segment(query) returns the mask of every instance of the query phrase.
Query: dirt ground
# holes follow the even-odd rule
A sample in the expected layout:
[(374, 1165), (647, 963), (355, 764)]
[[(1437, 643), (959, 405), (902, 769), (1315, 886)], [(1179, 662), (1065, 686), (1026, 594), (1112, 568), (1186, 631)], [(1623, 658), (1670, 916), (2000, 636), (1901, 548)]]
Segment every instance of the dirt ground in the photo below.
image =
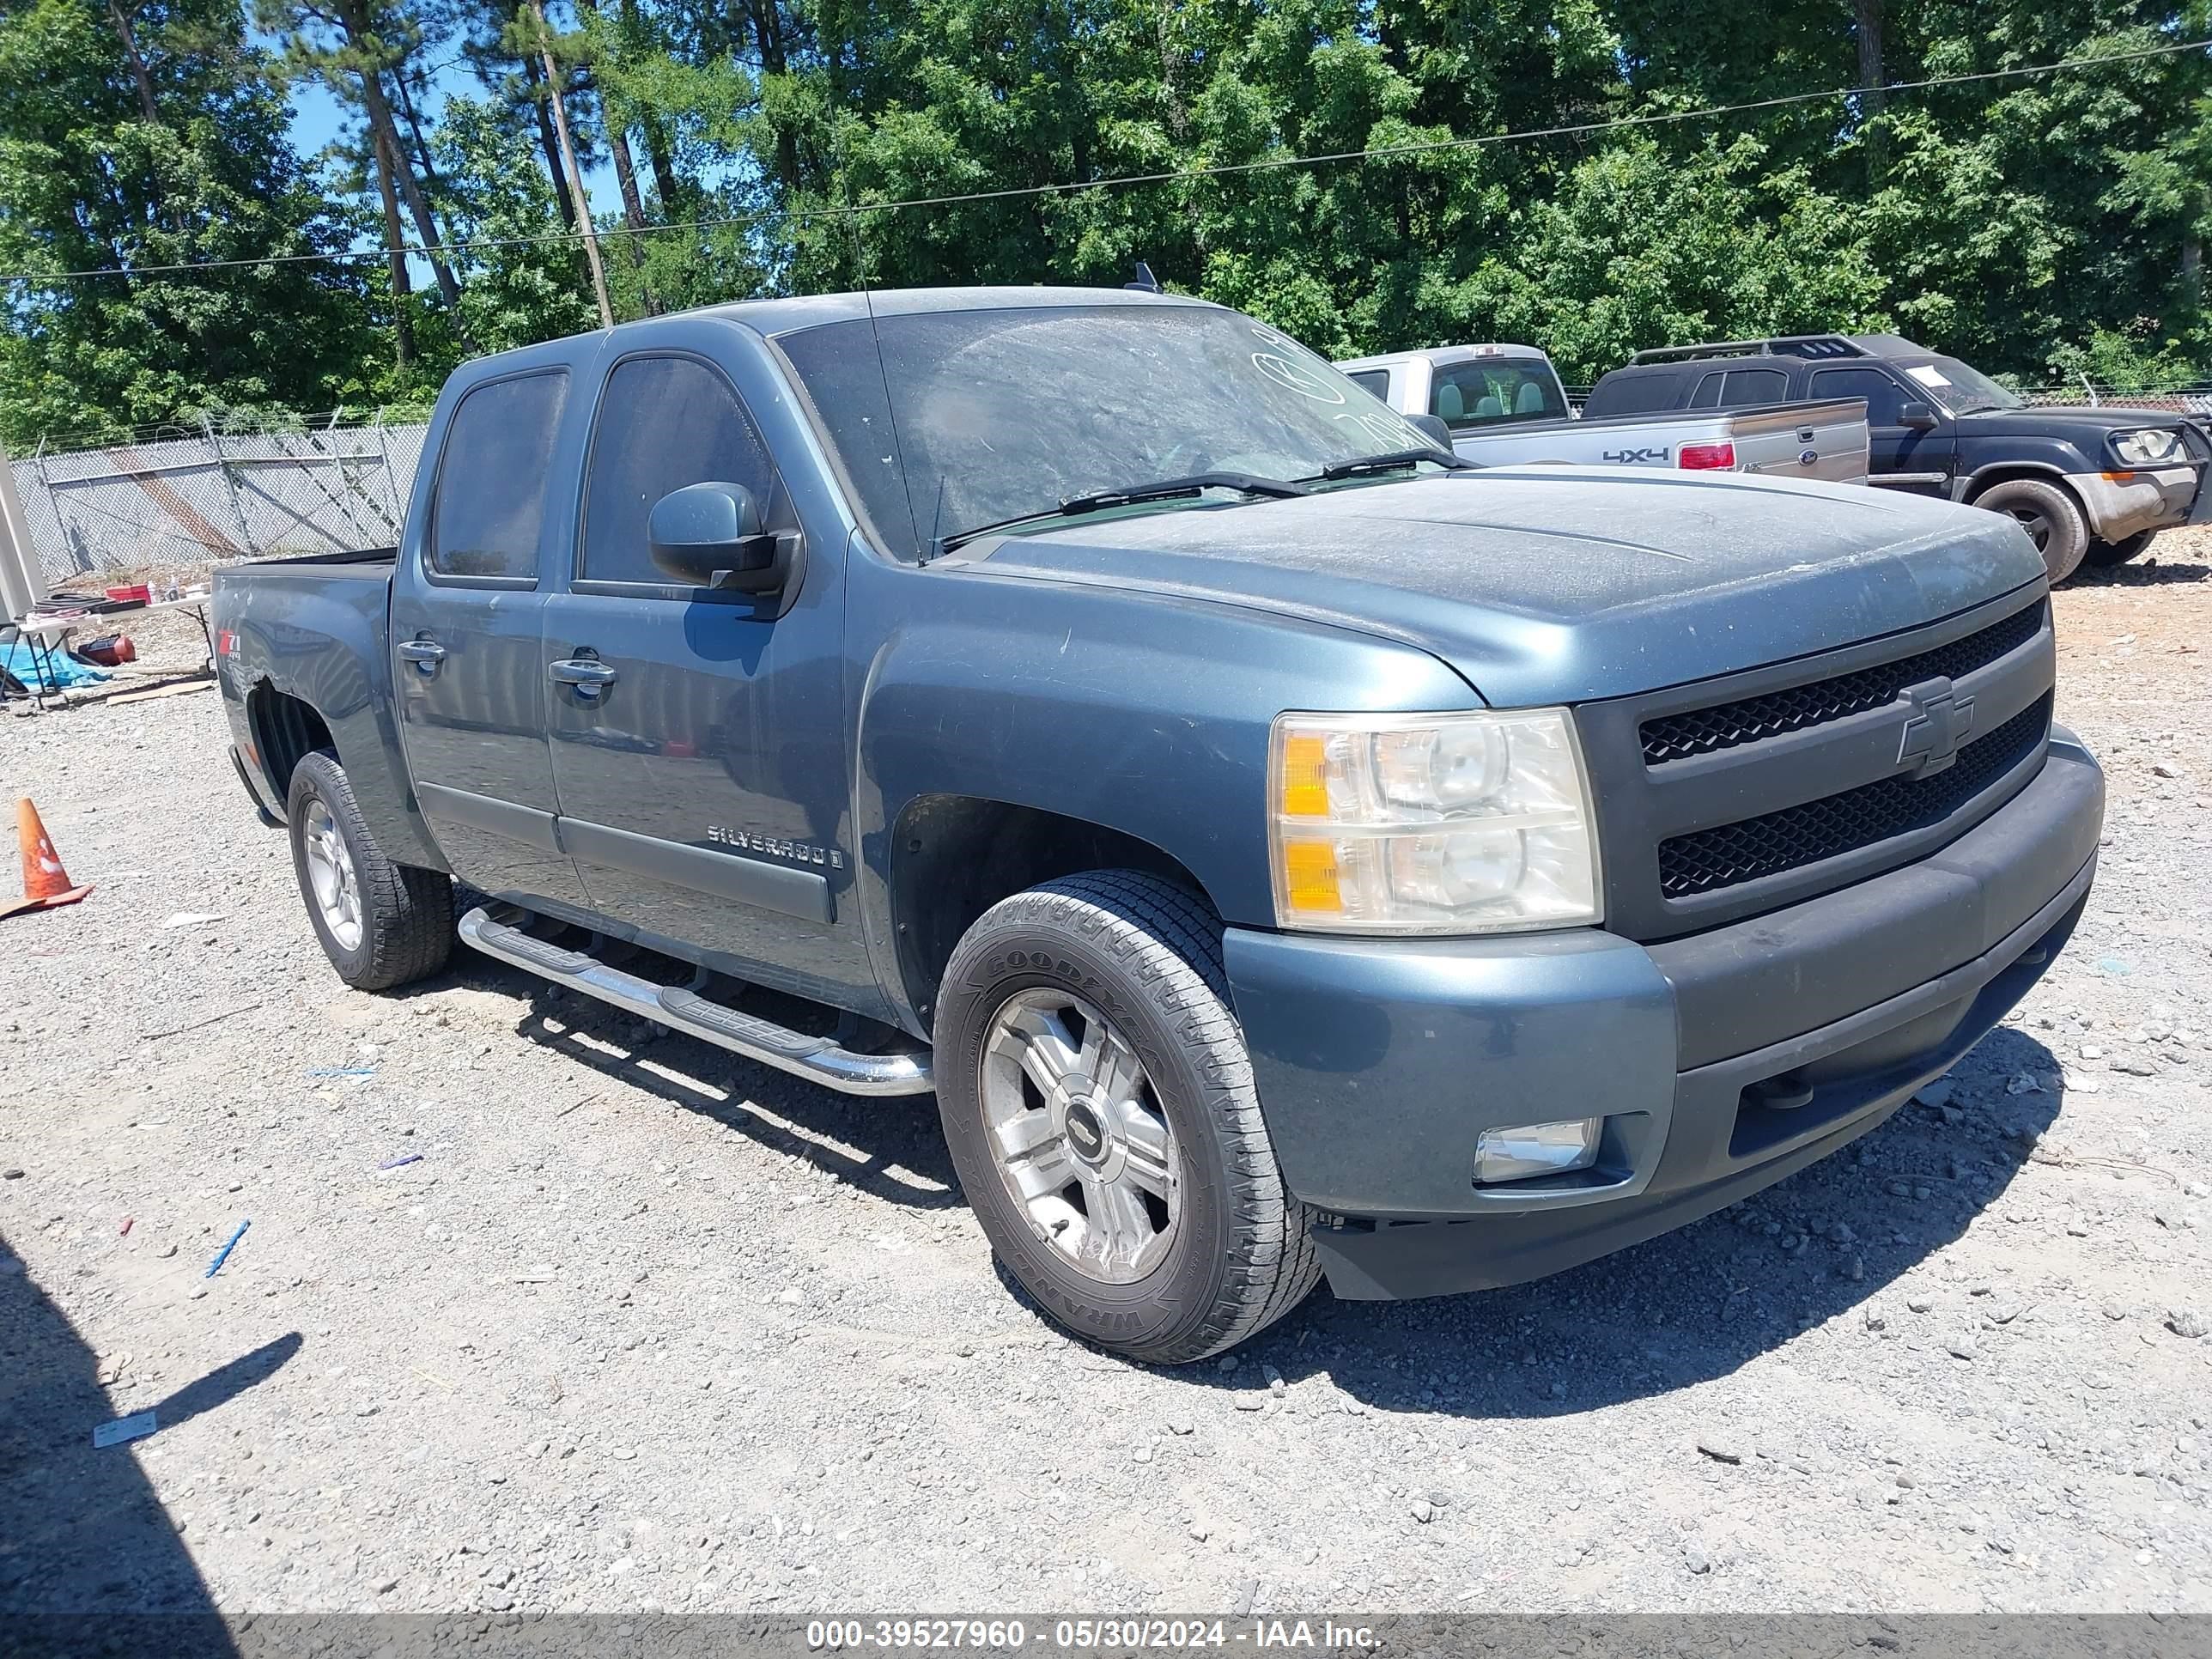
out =
[[(1936, 1091), (1843, 1154), (1686, 1231), (1546, 1282), (1480, 1297), (1389, 1307), (1314, 1299), (1231, 1359), (1178, 1373), (1137, 1369), (1066, 1342), (1009, 1291), (953, 1184), (930, 1103), (858, 1102), (820, 1091), (461, 954), (447, 977), (390, 997), (349, 993), (328, 972), (303, 916), (282, 836), (258, 827), (230, 768), (212, 693), (0, 720), (0, 799), (32, 794), (88, 902), (0, 928), (0, 1610), (2212, 1610), (2211, 1094), (2212, 532), (2162, 542), (2156, 563), (2060, 592), (2061, 710), (2109, 768), (2110, 831), (2088, 917), (2044, 985)], [(147, 621), (148, 666), (188, 667), (198, 651), (190, 623)], [(97, 1425), (151, 1408), (152, 1437), (95, 1449)]]

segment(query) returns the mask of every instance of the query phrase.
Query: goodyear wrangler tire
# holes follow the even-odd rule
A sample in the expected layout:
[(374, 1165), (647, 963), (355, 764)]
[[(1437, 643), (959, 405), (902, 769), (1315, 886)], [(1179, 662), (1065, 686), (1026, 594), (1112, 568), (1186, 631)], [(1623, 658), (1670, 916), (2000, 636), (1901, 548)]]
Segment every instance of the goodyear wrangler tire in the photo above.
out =
[(302, 757), (295, 769), (286, 799), (289, 836), (301, 893), (319, 941), (341, 978), (355, 989), (386, 990), (428, 975), (445, 966), (455, 940), (453, 881), (441, 872), (395, 864), (379, 848), (362, 817), (345, 772), (333, 753), (319, 750)]
[(1220, 922), (1188, 891), (1152, 875), (1109, 871), (1059, 879), (1010, 897), (984, 914), (955, 947), (939, 994), (935, 1049), (939, 1110), (962, 1188), (1001, 1262), (1051, 1316), (1079, 1337), (1137, 1360), (1166, 1365), (1198, 1360), (1238, 1344), (1297, 1305), (1320, 1277), (1305, 1210), (1285, 1189), (1259, 1110), (1249, 1061), (1221, 970)]

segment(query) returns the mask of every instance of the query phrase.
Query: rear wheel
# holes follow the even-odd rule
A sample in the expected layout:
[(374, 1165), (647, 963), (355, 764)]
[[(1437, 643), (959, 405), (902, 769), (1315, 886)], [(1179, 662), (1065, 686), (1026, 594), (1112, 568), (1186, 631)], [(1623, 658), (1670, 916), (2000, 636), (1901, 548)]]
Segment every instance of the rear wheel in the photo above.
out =
[(1053, 1318), (1085, 1340), (1149, 1364), (1201, 1359), (1243, 1340), (1297, 1305), (1320, 1276), (1304, 1208), (1285, 1190), (1259, 1109), (1249, 1064), (1221, 970), (1220, 923), (1189, 893), (1157, 877), (1114, 871), (1064, 878), (1012, 896), (985, 913), (955, 948), (939, 993), (935, 1049), (940, 1114), (963, 1190), (1001, 1262)]
[(325, 750), (302, 757), (295, 769), (287, 798), (288, 828), (300, 889), (318, 939), (342, 979), (355, 988), (374, 991), (390, 988), (436, 973), (448, 960), (454, 938), (453, 882), (441, 872), (396, 864), (385, 856), (374, 840), (337, 757)]
[(2155, 530), (2143, 530), (2116, 542), (2092, 540), (2087, 545), (2084, 562), (2090, 566), (2099, 568), (2112, 568), (2133, 560), (2148, 547), (2156, 533)]
[(2022, 527), (2044, 558), (2050, 581), (2055, 585), (2071, 576), (2081, 563), (2089, 545), (2087, 523), (2080, 507), (2064, 488), (2037, 479), (2016, 478), (1997, 483), (1975, 499), (1975, 506), (2007, 514)]

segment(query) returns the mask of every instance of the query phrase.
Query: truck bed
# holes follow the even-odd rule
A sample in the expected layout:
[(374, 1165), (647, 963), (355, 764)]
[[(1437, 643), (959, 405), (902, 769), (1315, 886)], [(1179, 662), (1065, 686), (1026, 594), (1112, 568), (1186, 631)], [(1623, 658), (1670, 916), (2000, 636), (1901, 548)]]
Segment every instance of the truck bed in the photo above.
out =
[(1455, 432), (1453, 447), (1463, 458), (1486, 465), (1558, 462), (1669, 467), (1679, 465), (1675, 453), (1682, 445), (1731, 445), (1735, 460), (1723, 470), (1834, 483), (1863, 483), (1868, 474), (1869, 434), (1863, 399), (1829, 399), (1721, 409), (1699, 409), (1503, 424)]

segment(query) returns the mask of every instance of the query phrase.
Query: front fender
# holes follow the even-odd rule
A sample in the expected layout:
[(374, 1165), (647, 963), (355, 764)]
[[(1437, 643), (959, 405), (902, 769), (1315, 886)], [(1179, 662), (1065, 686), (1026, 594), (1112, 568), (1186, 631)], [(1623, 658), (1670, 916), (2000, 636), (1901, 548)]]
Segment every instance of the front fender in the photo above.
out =
[(1481, 702), (1457, 674), (1425, 652), (1366, 634), (1211, 602), (963, 569), (897, 567), (863, 555), (852, 562), (848, 640), (854, 659), (855, 829), (861, 854), (860, 897), (878, 964), (890, 963), (890, 835), (906, 807), (922, 794), (960, 794), (1046, 811), (1114, 830), (1158, 848), (1188, 869), (1227, 922), (1269, 927), (1273, 921), (1266, 826), (1266, 768), (1271, 723), (1285, 709), (1410, 711), (1479, 708)]
[(2050, 436), (1978, 439), (1961, 437), (1955, 472), (1963, 483), (1962, 498), (1970, 500), (1987, 480), (2001, 474), (2026, 473), (2061, 480), (2067, 475), (2097, 470), (2109, 464), (2069, 440)]

